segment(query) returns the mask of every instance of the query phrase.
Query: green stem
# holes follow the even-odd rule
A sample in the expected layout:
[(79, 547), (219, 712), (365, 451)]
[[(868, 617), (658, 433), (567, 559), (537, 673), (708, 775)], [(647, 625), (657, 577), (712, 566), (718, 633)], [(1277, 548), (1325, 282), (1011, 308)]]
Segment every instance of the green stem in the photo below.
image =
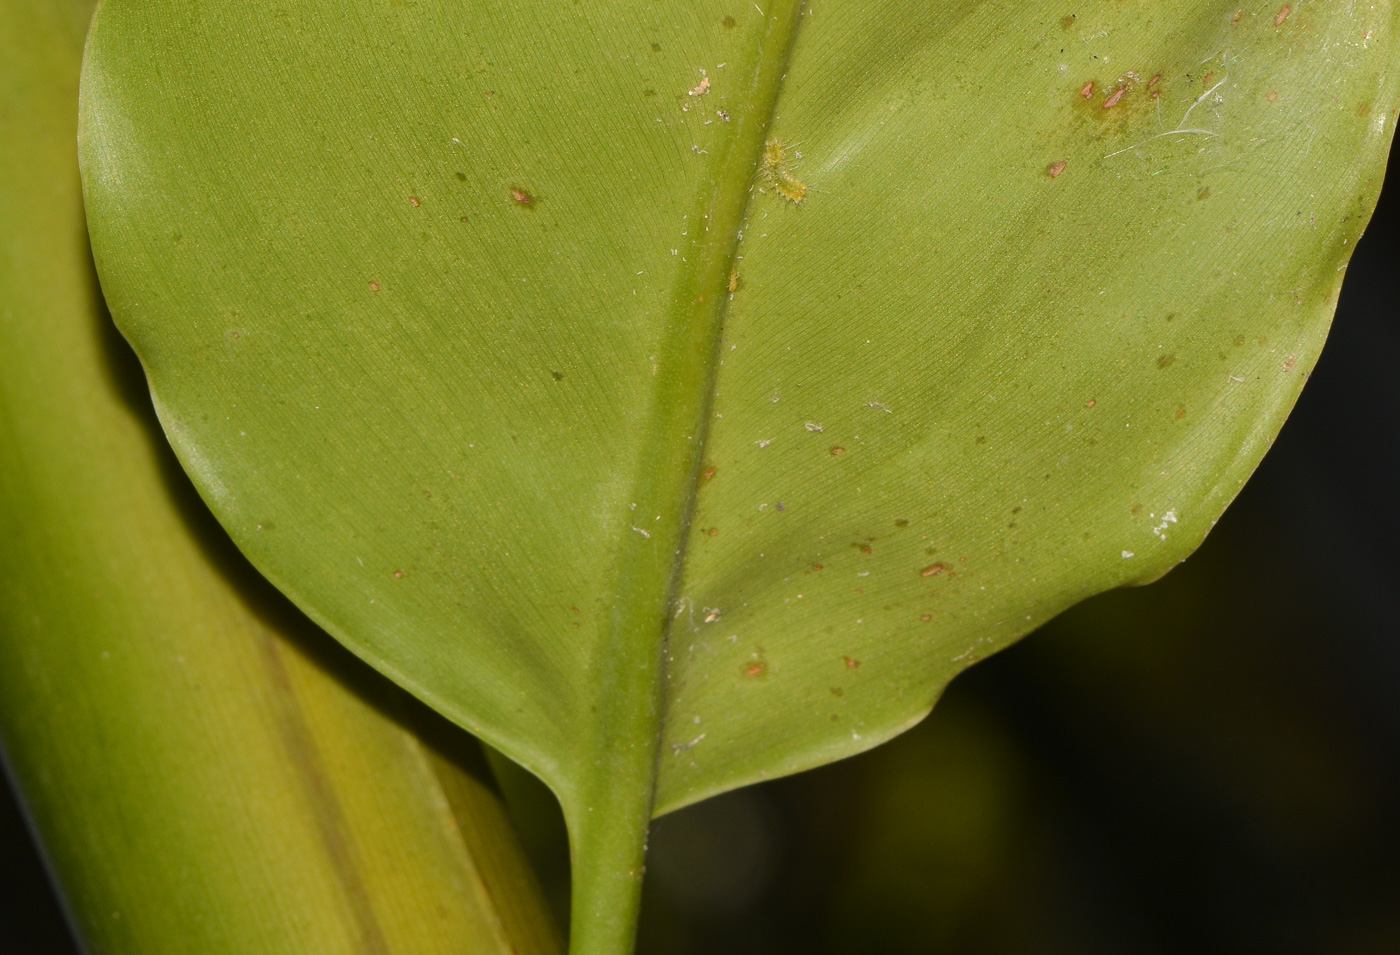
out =
[(572, 818), (573, 896), (571, 955), (623, 955), (633, 950), (661, 739), (667, 631), (686, 544), (710, 412), (728, 282), (757, 167), (802, 10), (802, 0), (769, 0), (754, 57), (742, 73), (746, 84), (690, 221), (704, 224), (691, 239), (668, 312), (643, 456), (633, 496), (632, 526), (624, 528), (612, 617), (597, 667), (594, 752), (602, 755), (584, 771)]

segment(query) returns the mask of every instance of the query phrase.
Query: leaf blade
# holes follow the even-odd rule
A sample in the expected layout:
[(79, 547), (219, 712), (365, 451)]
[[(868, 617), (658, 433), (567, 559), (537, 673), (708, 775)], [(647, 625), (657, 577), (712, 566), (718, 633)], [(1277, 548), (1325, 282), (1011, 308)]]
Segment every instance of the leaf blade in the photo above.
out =
[[(1323, 337), (1340, 266), (1375, 197), (1394, 98), (1395, 14), (1343, 5), (1277, 16), (1191, 0), (1155, 7), (1151, 19), (1106, 3), (1064, 20), (1046, 4), (837, 4), (807, 11), (773, 123), (783, 154), (733, 171), (723, 145), (754, 102), (732, 68), (758, 58), (765, 23), (704, 2), (666, 12), (622, 1), (595, 10), (350, 8), (307, 1), (277, 8), (298, 30), (277, 30), (192, 10), (178, 30), (156, 10), (112, 2), (95, 35), (85, 94), (86, 166), (100, 262), (116, 312), (146, 361), (172, 442), (243, 550), (320, 623), (396, 680), (547, 779), (570, 815), (579, 866), (605, 856), (612, 875), (636, 881), (658, 691), (664, 699), (657, 810), (861, 750), (917, 721), (952, 674), (1090, 592), (1159, 575), (1197, 544), (1279, 426)], [(756, 187), (741, 227), (738, 272), (694, 262), (708, 194)], [(1212, 309), (1255, 338), (1291, 334), (1281, 370), (1255, 350), (1224, 381), (1211, 362)], [(1315, 238), (1268, 217), (1305, 182), (1352, 203)], [(720, 277), (726, 325), (719, 355), (705, 358), (705, 338), (667, 340), (685, 309), (709, 315)], [(627, 838), (580, 850), (597, 792), (626, 802)], [(1274, 147), (1307, 122), (1330, 131), (1318, 153)], [(710, 431), (693, 529), (686, 505), (703, 431)], [(1330, 108), (1327, 95), (1366, 95), (1372, 118)], [(1304, 291), (1296, 312), (1269, 313), (1286, 278)], [(669, 375), (684, 351), (699, 368), (667, 398)], [(1229, 283), (1230, 262), (1276, 284)], [(672, 616), (664, 665), (655, 656), (663, 611)], [(614, 732), (605, 713), (614, 705), (633, 714)], [(198, 251), (171, 248), (175, 227)]]

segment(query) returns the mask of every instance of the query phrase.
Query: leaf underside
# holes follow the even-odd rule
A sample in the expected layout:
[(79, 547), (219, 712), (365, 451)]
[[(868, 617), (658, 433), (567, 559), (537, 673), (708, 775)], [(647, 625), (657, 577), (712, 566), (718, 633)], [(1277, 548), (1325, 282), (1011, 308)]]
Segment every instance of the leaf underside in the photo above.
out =
[(1266, 450), (1320, 351), (1347, 259), (1378, 194), (1395, 111), (1395, 14), (1387, 3), (1088, 2), (885, 2), (775, 3), (432, 4), (278, 0), (252, 16), (235, 3), (104, 0), (86, 58), (81, 146), (94, 247), (113, 314), (144, 360), (167, 434), (214, 511), (255, 564), (330, 632), (416, 694), (545, 778), (577, 831), (620, 790), (640, 793), (642, 815), (865, 750), (918, 721), (953, 675), (1095, 591), (1157, 578), (1196, 547)]

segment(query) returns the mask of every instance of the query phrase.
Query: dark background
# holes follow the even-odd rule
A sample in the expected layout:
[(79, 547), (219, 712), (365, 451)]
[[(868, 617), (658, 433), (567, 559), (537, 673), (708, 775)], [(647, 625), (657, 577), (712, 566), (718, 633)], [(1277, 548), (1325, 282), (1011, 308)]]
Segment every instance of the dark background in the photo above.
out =
[[(1400, 508), (1400, 284), (1400, 171), (1393, 170), (1373, 222), (1351, 265), (1331, 338), (1297, 408), (1261, 467), (1196, 556), (1155, 585), (1095, 597), (957, 679), (928, 721), (885, 747), (842, 763), (717, 798), (656, 823), (639, 950), (647, 955), (782, 953), (1268, 953), (1400, 953)], [(75, 952), (12, 794), (0, 799), (0, 954), (68, 955)], [(567, 892), (559, 845), (546, 826), (525, 832), (556, 898)]]

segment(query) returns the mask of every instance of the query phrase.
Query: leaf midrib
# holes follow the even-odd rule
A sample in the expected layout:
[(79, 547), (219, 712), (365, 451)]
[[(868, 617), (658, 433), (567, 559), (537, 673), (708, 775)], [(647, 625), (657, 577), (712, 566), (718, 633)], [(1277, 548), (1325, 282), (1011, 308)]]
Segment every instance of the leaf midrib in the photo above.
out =
[(630, 929), (635, 923), (646, 831), (651, 818), (663, 710), (661, 696), (668, 625), (682, 570), (715, 386), (727, 288), (769, 122), (777, 102), (802, 9), (802, 0), (770, 0), (752, 59), (738, 72), (744, 85), (731, 102), (730, 120), (690, 216), (691, 232), (667, 312), (628, 519), (620, 528), (611, 605), (589, 679), (593, 690), (592, 735), (578, 769), (575, 791), (564, 796), (574, 859), (574, 910), (571, 949), (575, 954), (630, 950)]

